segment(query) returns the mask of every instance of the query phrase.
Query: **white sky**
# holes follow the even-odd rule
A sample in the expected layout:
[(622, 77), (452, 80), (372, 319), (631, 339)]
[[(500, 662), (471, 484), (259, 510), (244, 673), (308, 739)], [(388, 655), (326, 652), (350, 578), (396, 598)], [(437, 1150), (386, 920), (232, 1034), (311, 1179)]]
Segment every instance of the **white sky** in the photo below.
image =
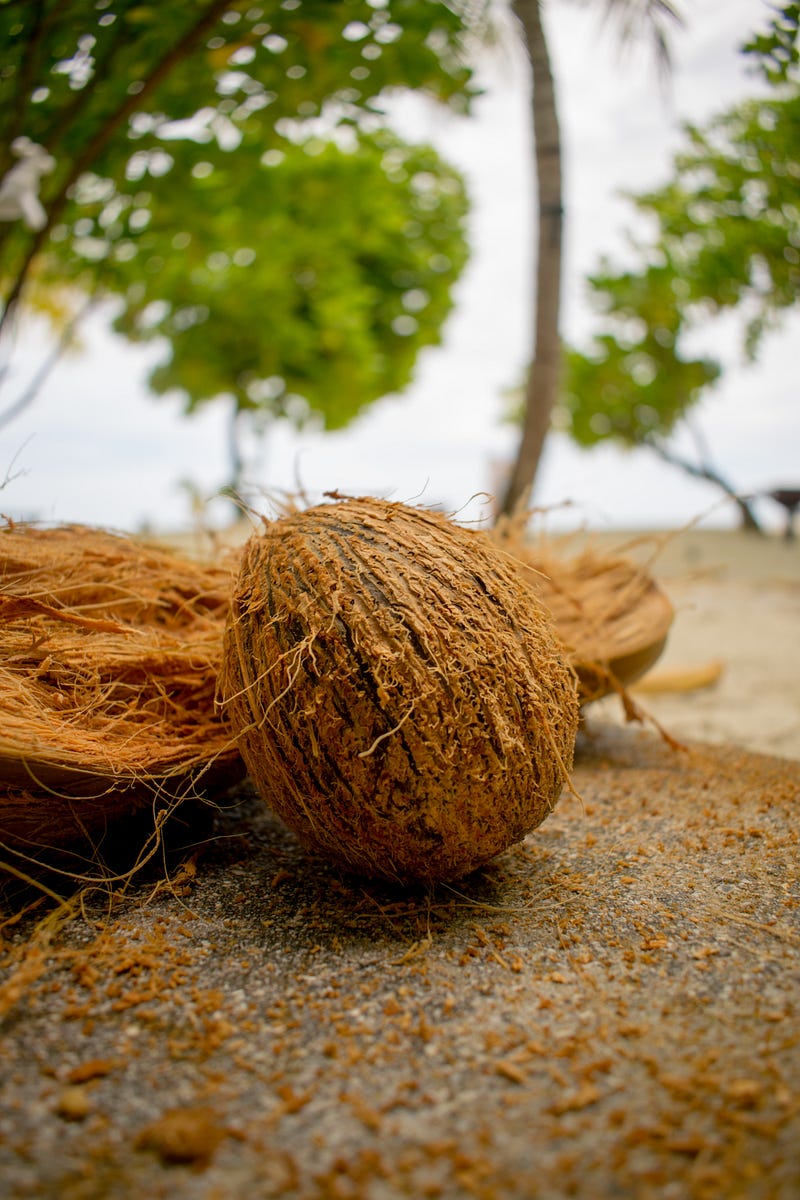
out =
[[(328, 488), (441, 504), (475, 518), (487, 510), (469, 498), (492, 487), (496, 468), (514, 453), (515, 431), (502, 424), (503, 392), (521, 379), (529, 353), (532, 198), (525, 63), (511, 42), (491, 54), (483, 70), (485, 92), (472, 119), (454, 119), (410, 98), (397, 106), (398, 126), (408, 137), (430, 139), (466, 173), (472, 199), (472, 260), (460, 282), (444, 345), (421, 355), (414, 385), (402, 396), (377, 403), (346, 431), (321, 436), (274, 426), (262, 446), (250, 446), (252, 480), (268, 491), (302, 488), (315, 500)], [(582, 283), (602, 253), (620, 252), (630, 211), (618, 191), (657, 185), (666, 178), (681, 119), (701, 120), (755, 87), (736, 48), (755, 28), (765, 27), (768, 10), (763, 0), (686, 0), (687, 28), (674, 36), (675, 67), (669, 96), (658, 86), (652, 57), (644, 47), (621, 56), (614, 39), (592, 13), (564, 0), (548, 0), (546, 15), (559, 94), (564, 139), (567, 227), (563, 327), (567, 339), (585, 339), (593, 326)], [(184, 419), (179, 401), (148, 396), (147, 369), (161, 354), (155, 347), (133, 349), (107, 333), (98, 318), (84, 333), (84, 352), (61, 365), (28, 413), (0, 433), (0, 475), (14, 474), (0, 497), (0, 509), (16, 518), (87, 521), (123, 528), (187, 526), (191, 519), (186, 480), (204, 497), (211, 497), (226, 478), (225, 406)], [(799, 320), (795, 313), (781, 334), (769, 338), (756, 368), (744, 368), (736, 351), (731, 322), (710, 325), (701, 345), (732, 367), (698, 411), (698, 422), (720, 468), (745, 491), (800, 483), (800, 424), (795, 383)], [(554, 509), (548, 520), (551, 528), (671, 526), (702, 517), (707, 525), (735, 524), (735, 512), (713, 491), (643, 453), (624, 454), (607, 447), (584, 453), (556, 435), (549, 443), (534, 501)], [(46, 350), (41, 331), (31, 328), (16, 361), (20, 384)], [(758, 509), (768, 524), (780, 525), (781, 511), (765, 500)], [(218, 501), (209, 508), (210, 519), (223, 519), (228, 510)]]

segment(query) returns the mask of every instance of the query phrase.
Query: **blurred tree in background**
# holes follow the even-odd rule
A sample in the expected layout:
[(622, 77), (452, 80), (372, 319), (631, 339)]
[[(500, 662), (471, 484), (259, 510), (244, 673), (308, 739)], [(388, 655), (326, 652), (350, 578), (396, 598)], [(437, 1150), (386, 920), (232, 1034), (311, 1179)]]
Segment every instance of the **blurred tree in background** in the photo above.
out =
[[(37, 307), (61, 322), (66, 342), (83, 297), (116, 300), (115, 327), (131, 340), (167, 338), (171, 355), (150, 379), (157, 393), (179, 388), (189, 409), (225, 397), (231, 409), (233, 482), (242, 482), (236, 430), (243, 415), (304, 421), (312, 414), (329, 429), (346, 424), (365, 404), (408, 384), (419, 348), (437, 342), (467, 251), (464, 226), (467, 203), (461, 177), (430, 148), (406, 145), (388, 130), (380, 99), (398, 87), (418, 90), (457, 111), (467, 112), (473, 91), (463, 46), (470, 0), (289, 0), (151, 4), (140, 0), (0, 0), (0, 336), (10, 345), (20, 310)], [(30, 389), (5, 403), (7, 420), (32, 396)]]
[(675, 451), (669, 436), (721, 375), (721, 363), (692, 354), (686, 342), (710, 316), (731, 310), (740, 318), (744, 358), (755, 359), (764, 335), (800, 297), (800, 76), (797, 45), (800, 4), (791, 3), (776, 11), (767, 33), (754, 37), (743, 49), (769, 86), (769, 93), (724, 111), (704, 127), (685, 126), (686, 149), (675, 157), (672, 178), (662, 188), (631, 198), (638, 211), (651, 219), (653, 238), (632, 247), (636, 264), (622, 271), (607, 263), (588, 282), (603, 323), (588, 352), (568, 351), (558, 422), (584, 447), (611, 440), (628, 447), (649, 447), (665, 460), (721, 488), (739, 507), (744, 526), (758, 527), (751, 507), (712, 463), (708, 450), (700, 444), (696, 461)]
[[(531, 117), (533, 149), (532, 157), (537, 220), (530, 365), (523, 389), (523, 401), (520, 414), (521, 436), (499, 512), (508, 516), (529, 503), (559, 390), (562, 365), (560, 326), (560, 300), (564, 211), (562, 192), (561, 139), (554, 74), (543, 20), (541, 0), (511, 0), (531, 67)], [(662, 72), (670, 66), (668, 26), (681, 20), (677, 6), (669, 0), (603, 0), (607, 16), (616, 20), (623, 44), (644, 33), (651, 37)], [(599, 0), (583, 0), (588, 5), (599, 8)]]

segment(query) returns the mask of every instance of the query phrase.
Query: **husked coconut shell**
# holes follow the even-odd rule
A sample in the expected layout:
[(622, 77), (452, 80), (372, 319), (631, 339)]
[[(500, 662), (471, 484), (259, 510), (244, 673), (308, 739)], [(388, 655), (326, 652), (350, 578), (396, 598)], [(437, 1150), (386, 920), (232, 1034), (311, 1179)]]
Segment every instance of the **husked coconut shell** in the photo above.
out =
[(262, 796), (309, 847), (354, 872), (401, 881), (436, 881), (462, 876), (524, 837), (551, 812), (570, 770), (578, 720), (575, 677), (546, 615), (514, 568), (485, 536), (465, 531), (440, 514), (378, 499), (346, 499), (282, 517), (250, 540), (244, 552), (224, 640), (219, 694), (247, 767)]
[(644, 567), (621, 553), (610, 555), (589, 549), (568, 558), (556, 544), (543, 539), (528, 539), (527, 525), (530, 514), (524, 510), (510, 518), (502, 518), (488, 534), (494, 543), (513, 561), (526, 584), (549, 612), (559, 637), (578, 676), (580, 701), (583, 707), (614, 691), (621, 694), (652, 667), (664, 650), (674, 615), (669, 599)]
[[(8, 854), (29, 863), (49, 861), (56, 848), (83, 843), (93, 858), (115, 822), (138, 811), (166, 810), (212, 786), (230, 786), (244, 773), (237, 749), (213, 704), (233, 567), (198, 564), (162, 548), (99, 529), (76, 526), (45, 528), (8, 523), (0, 528), (0, 872), (1, 878)], [(87, 852), (74, 859), (82, 874), (89, 868)]]
[(602, 555), (588, 551), (569, 559), (533, 549), (517, 565), (523, 577), (548, 610), (578, 676), (580, 702), (586, 705), (613, 691), (630, 686), (645, 674), (662, 655), (673, 618), (672, 605), (665, 594), (641, 566), (623, 557)]

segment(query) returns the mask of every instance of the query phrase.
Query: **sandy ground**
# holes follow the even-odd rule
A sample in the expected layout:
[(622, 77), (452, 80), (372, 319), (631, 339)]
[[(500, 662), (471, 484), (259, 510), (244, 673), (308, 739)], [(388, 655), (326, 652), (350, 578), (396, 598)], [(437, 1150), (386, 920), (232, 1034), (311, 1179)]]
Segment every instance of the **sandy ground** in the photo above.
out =
[[(59, 919), (41, 920), (46, 901), (22, 917), (6, 909), (0, 927), (0, 1194), (22, 1200), (126, 1200), (141, 1196), (188, 1200), (423, 1200), (796, 1200), (800, 1193), (800, 883), (798, 875), (800, 554), (796, 546), (699, 533), (664, 544), (654, 569), (677, 607), (674, 634), (658, 670), (694, 670), (720, 660), (725, 668), (714, 688), (641, 695), (673, 733), (722, 742), (675, 751), (648, 730), (615, 728), (617, 704), (595, 705), (579, 742), (573, 783), (543, 826), (481, 871), (451, 886), (405, 891), (349, 878), (309, 854), (245, 787), (226, 798), (214, 825), (185, 823), (188, 852), (151, 867), (124, 890), (117, 881), (86, 892)], [(750, 754), (743, 744), (783, 756)]]
[[(800, 760), (800, 541), (790, 543), (776, 536), (761, 538), (736, 532), (691, 531), (664, 535), (636, 535), (619, 532), (570, 538), (564, 542), (565, 554), (585, 544), (609, 551), (625, 547), (628, 554), (647, 564), (675, 607), (675, 617), (664, 655), (636, 691), (638, 702), (675, 736), (744, 747), (759, 752)], [(610, 697), (590, 708), (589, 723), (623, 721), (619, 701)]]
[(0, 1193), (15, 1200), (130, 1200), (142, 1196), (186, 1200), (646, 1200), (796, 1200), (800, 1192), (800, 908), (796, 820), (800, 775), (796, 763), (707, 747), (675, 753), (653, 734), (629, 729), (581, 739), (574, 776), (583, 803), (566, 794), (540, 829), (481, 871), (451, 886), (405, 891), (349, 879), (307, 854), (261, 803), (243, 801), (166, 884), (151, 875), (114, 902), (110, 890), (87, 896), (62, 925), (4, 924), (0, 952)]

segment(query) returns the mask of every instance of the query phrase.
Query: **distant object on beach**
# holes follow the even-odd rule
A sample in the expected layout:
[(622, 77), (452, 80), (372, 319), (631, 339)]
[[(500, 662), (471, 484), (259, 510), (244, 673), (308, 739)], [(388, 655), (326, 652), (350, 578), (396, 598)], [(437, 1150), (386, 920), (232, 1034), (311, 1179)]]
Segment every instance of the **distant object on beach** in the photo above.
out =
[(781, 487), (768, 492), (768, 496), (786, 509), (786, 523), (784, 535), (787, 540), (794, 540), (795, 535), (794, 526), (794, 517), (800, 505), (800, 488), (787, 488)]

